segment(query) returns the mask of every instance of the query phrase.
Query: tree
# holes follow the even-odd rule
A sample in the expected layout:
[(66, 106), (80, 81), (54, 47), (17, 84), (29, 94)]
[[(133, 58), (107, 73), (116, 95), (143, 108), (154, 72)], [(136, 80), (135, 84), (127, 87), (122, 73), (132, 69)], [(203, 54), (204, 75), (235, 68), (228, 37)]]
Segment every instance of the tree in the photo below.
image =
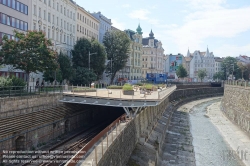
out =
[(0, 50), (0, 54), (1, 64), (12, 65), (15, 69), (19, 69), (25, 71), (28, 75), (32, 72), (42, 72), (50, 70), (54, 70), (59, 67), (56, 61), (57, 57), (57, 53), (48, 47), (52, 46), (52, 42), (49, 40), (45, 38), (45, 34), (41, 31), (28, 31), (27, 33), (19, 32), (15, 30), (14, 31), (14, 37), (18, 39), (18, 40), (7, 39), (7, 35), (3, 37), (3, 42), (1, 43), (2, 49)]
[(129, 56), (128, 57), (130, 46), (130, 40), (126, 33), (121, 31), (118, 31), (112, 30), (107, 32), (106, 31), (103, 41), (107, 54), (107, 58), (109, 61), (106, 67), (106, 73), (108, 74), (106, 75), (111, 77), (111, 81), (110, 83), (112, 84), (114, 79), (117, 72), (125, 67), (127, 61)]
[(77, 42), (72, 51), (72, 56), (73, 56), (72, 60), (73, 64), (73, 68), (81, 67), (89, 69), (89, 53), (91, 54), (90, 57), (90, 69), (98, 76), (99, 76), (104, 72), (105, 66), (106, 53), (104, 47), (97, 41), (93, 39), (91, 41), (85, 38), (80, 38)]
[(247, 70), (246, 64), (245, 66), (242, 62), (237, 62), (237, 65), (238, 67), (241, 71), (241, 79), (245, 79), (243, 77), (243, 73)]
[(71, 81), (74, 85), (89, 85), (89, 84), (97, 79), (97, 75), (91, 70), (90, 70), (87, 68), (81, 67), (77, 67), (75, 70), (74, 68), (73, 77)]
[(224, 79), (226, 79), (230, 76), (228, 75), (232, 75), (233, 74), (236, 79), (240, 78), (241, 74), (240, 70), (239, 69), (238, 67), (237, 69), (237, 59), (233, 57), (227, 57), (223, 60), (222, 65), (222, 70), (224, 74)]
[(182, 64), (180, 64), (176, 72), (176, 75), (181, 78), (187, 77), (187, 72), (185, 68), (184, 68)]
[(219, 79), (219, 80), (223, 80), (224, 79), (224, 75), (222, 71), (218, 72), (216, 72), (213, 77), (214, 80)]
[(201, 83), (202, 81), (207, 74), (206, 75), (206, 70), (199, 69), (198, 72), (198, 76), (201, 80)]
[(61, 51), (58, 57), (58, 60), (57, 60), (60, 67), (61, 74), (62, 76), (62, 80), (70, 80), (72, 76), (72, 72), (73, 70), (71, 65), (71, 61), (68, 56), (63, 54), (62, 55)]
[(60, 82), (61, 83), (63, 81), (62, 72), (60, 69), (58, 69), (54, 71), (48, 71), (48, 70), (44, 72), (43, 76), (45, 81), (53, 82), (55, 79), (56, 76), (56, 81)]

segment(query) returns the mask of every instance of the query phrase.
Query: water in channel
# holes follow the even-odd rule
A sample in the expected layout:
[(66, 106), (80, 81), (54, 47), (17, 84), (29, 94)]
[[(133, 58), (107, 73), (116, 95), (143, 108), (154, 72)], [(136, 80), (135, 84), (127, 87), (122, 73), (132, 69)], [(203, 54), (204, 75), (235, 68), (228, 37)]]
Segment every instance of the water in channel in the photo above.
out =
[(230, 147), (220, 134), (218, 130), (208, 118), (204, 116), (206, 113), (206, 109), (207, 107), (215, 102), (217, 102), (220, 100), (212, 100), (214, 101), (210, 101), (194, 106), (194, 107), (190, 112), (191, 134), (192, 132), (193, 139), (193, 143), (195, 155), (196, 163), (197, 166), (244, 166), (240, 160), (240, 159), (228, 156), (228, 154), (233, 151)]

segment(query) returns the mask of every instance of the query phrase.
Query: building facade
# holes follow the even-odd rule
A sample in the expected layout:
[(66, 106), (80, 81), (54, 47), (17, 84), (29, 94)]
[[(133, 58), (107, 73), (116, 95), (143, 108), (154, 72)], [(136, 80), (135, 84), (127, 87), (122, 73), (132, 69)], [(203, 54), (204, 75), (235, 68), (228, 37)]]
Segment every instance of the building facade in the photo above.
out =
[(215, 68), (214, 69), (215, 73), (223, 71), (222, 70), (222, 63), (224, 59), (224, 58), (217, 57), (213, 58), (215, 59)]
[(237, 61), (240, 62), (245, 65), (250, 63), (250, 57), (249, 57), (245, 55), (238, 55), (240, 56), (236, 57)]
[(30, 1), (32, 8), (32, 13), (30, 14), (30, 18), (31, 30), (45, 31), (46, 37), (52, 41), (54, 45), (53, 49), (59, 53), (60, 52), (64, 53), (71, 57), (71, 50), (72, 50), (76, 40), (76, 15), (77, 7), (76, 3), (71, 0), (34, 0)]
[(189, 66), (188, 70), (189, 76), (192, 80), (193, 81), (197, 82), (199, 80), (198, 75), (198, 70), (205, 70), (207, 75), (204, 79), (204, 81), (212, 80), (215, 72), (215, 59), (213, 53), (214, 52), (209, 52), (208, 47), (206, 52), (200, 52), (199, 50), (193, 51), (195, 52), (191, 54), (188, 49), (187, 57), (185, 57), (187, 66)]
[(142, 77), (145, 78), (147, 73), (163, 73), (165, 68), (164, 57), (164, 49), (162, 48), (162, 44), (160, 40), (155, 39), (154, 34), (151, 29), (151, 31), (148, 38), (144, 38), (142, 39), (143, 49), (142, 47), (143, 52), (142, 59)]
[[(13, 30), (17, 30), (23, 32), (27, 32), (25, 31), (30, 30), (29, 18), (31, 13), (31, 8), (28, 0), (0, 0), (0, 42), (2, 42), (2, 39), (5, 35), (10, 39), (16, 40), (14, 36), (13, 35)], [(4, 76), (7, 77), (11, 75), (13, 75), (17, 77), (22, 78), (25, 80), (27, 79), (27, 76), (23, 71), (19, 70), (13, 69), (13, 67), (9, 65), (4, 65), (0, 70), (0, 76)]]
[(77, 28), (76, 32), (77, 40), (80, 38), (84, 37), (89, 39), (93, 38), (99, 41), (99, 27), (100, 21), (97, 19), (83, 8), (79, 6), (77, 6)]
[(98, 19), (100, 23), (99, 28), (99, 42), (102, 43), (103, 43), (103, 38), (106, 32), (110, 30), (111, 30), (111, 24), (112, 26), (111, 19), (109, 19), (103, 15), (102, 16), (101, 12), (96, 12), (98, 13), (92, 13), (93, 16)]
[(177, 77), (176, 72), (181, 64), (187, 71), (186, 62), (186, 61), (183, 55), (179, 53), (175, 55), (172, 54), (166, 55), (166, 64), (164, 64), (168, 67), (166, 67), (166, 71), (168, 75), (168, 79), (176, 79)]

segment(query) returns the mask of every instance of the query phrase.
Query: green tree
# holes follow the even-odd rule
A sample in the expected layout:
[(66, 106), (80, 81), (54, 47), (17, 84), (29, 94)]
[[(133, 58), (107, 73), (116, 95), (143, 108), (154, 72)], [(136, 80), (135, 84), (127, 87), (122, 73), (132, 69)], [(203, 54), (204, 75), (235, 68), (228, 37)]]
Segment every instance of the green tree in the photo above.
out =
[(56, 77), (56, 81), (61, 83), (63, 81), (62, 72), (60, 69), (58, 69), (54, 71), (48, 71), (48, 70), (44, 72), (43, 76), (45, 81), (49, 81), (51, 84), (55, 79)]
[(244, 72), (247, 70), (247, 66), (245, 65), (241, 62), (237, 62), (237, 65), (238, 67), (241, 71), (241, 79), (245, 79), (243, 77)]
[(228, 79), (229, 76), (233, 74), (236, 80), (237, 79), (241, 77), (241, 72), (239, 68), (237, 66), (237, 59), (233, 57), (227, 57), (223, 60), (222, 65), (222, 70), (224, 74), (224, 79)]
[(125, 67), (127, 61), (129, 56), (128, 57), (130, 46), (130, 40), (126, 33), (121, 31), (116, 31), (113, 30), (106, 32), (104, 37), (103, 41), (107, 54), (107, 58), (109, 61), (106, 67), (106, 74), (111, 77), (111, 81), (110, 83), (112, 84), (114, 79), (117, 72)]
[(224, 79), (224, 75), (222, 71), (218, 72), (216, 72), (213, 77), (214, 80), (218, 79), (219, 80), (223, 80)]
[(72, 72), (73, 70), (71, 64), (71, 62), (68, 56), (63, 54), (62, 55), (61, 51), (58, 57), (58, 64), (59, 64), (62, 77), (62, 80), (70, 80), (72, 76)]
[(25, 33), (14, 30), (14, 36), (19, 39), (17, 40), (8, 39), (6, 35), (3, 38), (3, 42), (1, 43), (2, 49), (0, 50), (0, 54), (1, 64), (11, 65), (16, 69), (20, 69), (26, 72), (28, 75), (32, 72), (43, 72), (49, 70), (55, 70), (58, 66), (57, 61), (56, 63), (57, 56), (56, 52), (49, 48), (49, 47), (53, 46), (52, 45), (51, 41), (45, 38), (45, 34), (41, 31), (29, 31)]
[(180, 64), (176, 72), (176, 75), (180, 78), (188, 77), (187, 76), (187, 72), (185, 68), (184, 68), (182, 64)]
[(198, 72), (198, 76), (201, 80), (201, 83), (202, 81), (207, 74), (206, 75), (206, 70), (199, 69)]
[(73, 68), (81, 67), (89, 69), (89, 54), (91, 54), (90, 57), (90, 69), (98, 76), (99, 76), (104, 72), (105, 66), (106, 53), (104, 47), (97, 41), (92, 39), (91, 41), (85, 38), (80, 38), (77, 42), (72, 51), (72, 56), (73, 56), (72, 60), (73, 64)]
[(87, 68), (81, 67), (77, 67), (75, 70), (74, 68), (73, 77), (71, 81), (74, 85), (86, 85), (84, 84), (88, 85), (92, 83), (91, 82), (95, 81), (97, 79), (97, 75), (91, 70), (90, 70)]

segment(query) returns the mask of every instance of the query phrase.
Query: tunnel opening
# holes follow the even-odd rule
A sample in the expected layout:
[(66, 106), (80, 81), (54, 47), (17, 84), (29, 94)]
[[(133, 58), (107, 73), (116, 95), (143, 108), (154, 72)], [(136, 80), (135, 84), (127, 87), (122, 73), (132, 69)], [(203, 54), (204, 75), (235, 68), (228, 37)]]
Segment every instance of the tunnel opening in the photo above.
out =
[(20, 136), (16, 139), (15, 144), (16, 142), (16, 149), (17, 151), (21, 151), (25, 150), (25, 137), (24, 136)]

